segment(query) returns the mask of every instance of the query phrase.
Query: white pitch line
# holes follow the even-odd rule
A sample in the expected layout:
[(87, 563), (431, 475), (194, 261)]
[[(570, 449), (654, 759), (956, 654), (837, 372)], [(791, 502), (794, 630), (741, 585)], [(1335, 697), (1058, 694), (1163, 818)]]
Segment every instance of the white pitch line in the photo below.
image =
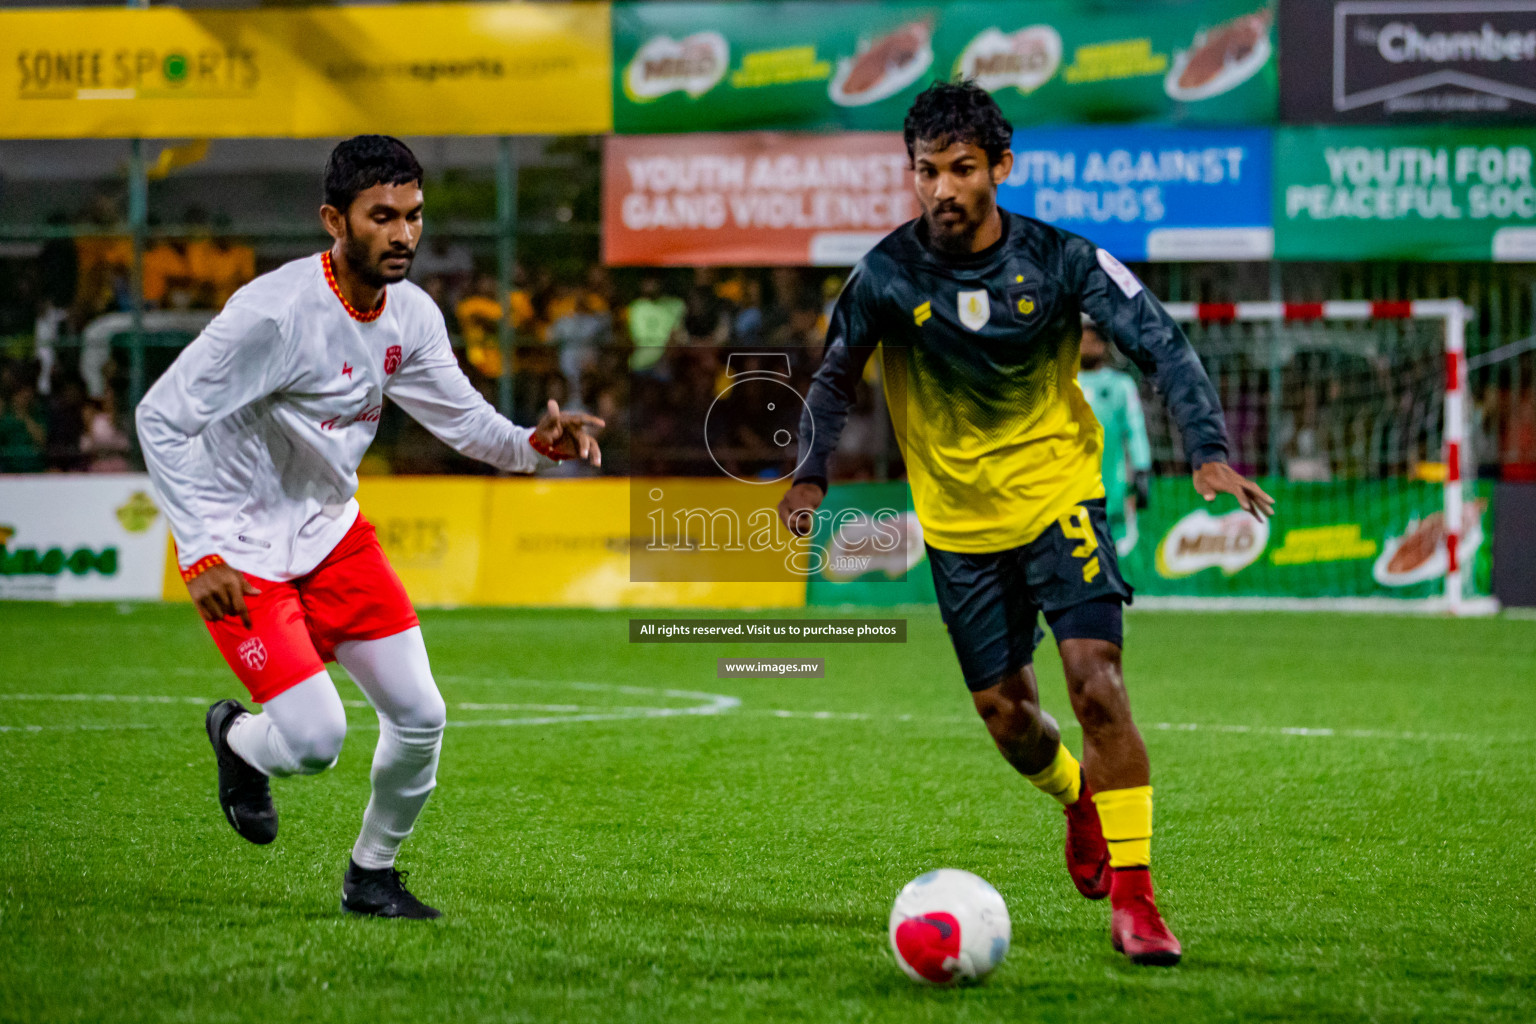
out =
[[(1468, 742), (1475, 738), (1465, 734), (1443, 734), (1367, 729), (1343, 729), (1324, 727), (1281, 727), (1162, 722), (1144, 726), (1152, 730), (1191, 732), (1195, 731), (1244, 734), (1277, 735), (1322, 738), (1378, 739), (1390, 740)], [(1522, 737), (1510, 737), (1511, 740), (1522, 740)]]
[[(480, 702), (457, 702), (449, 706), (458, 711), (529, 711), (541, 714), (508, 718), (453, 720), (447, 724), (456, 727), (508, 727), (680, 717), (716, 716), (732, 712), (786, 719), (830, 721), (873, 721), (934, 724), (969, 724), (978, 721), (974, 716), (933, 716), (840, 711), (761, 708), (741, 709), (741, 698), (705, 692), (597, 683), (475, 677), (440, 677), (465, 681), (554, 686), (590, 692), (605, 692), (703, 702), (692, 706), (676, 707)], [(1481, 736), (1353, 728), (1155, 722), (1141, 727), (1153, 731), (1424, 742), (1468, 742), (1473, 741), (1530, 742), (1530, 737)], [(207, 706), (214, 701), (207, 697), (100, 693), (0, 693), (0, 701), (22, 702), (95, 703)], [(172, 727), (172, 723), (75, 723), (60, 725), (0, 725), (0, 733), (141, 730)], [(342, 701), (349, 708), (370, 708), (368, 702), (354, 699)], [(372, 729), (373, 722), (353, 723), (352, 729)], [(1061, 726), (1068, 730), (1081, 728), (1070, 720)]]
[[(545, 714), (512, 718), (451, 720), (447, 724), (454, 727), (502, 727), (716, 715), (731, 711), (740, 706), (740, 698), (707, 692), (595, 683), (571, 682), (564, 687), (592, 692), (613, 692), (631, 696), (645, 696), (702, 701), (694, 706), (678, 707), (457, 702), (449, 706), (460, 711), (533, 711)], [(208, 706), (214, 701), (205, 697), (91, 693), (47, 694), (25, 693), (21, 694), (0, 694), (0, 700), (19, 702), (78, 703), (107, 703)], [(65, 724), (0, 726), (0, 733), (38, 733), (46, 731), (95, 731), (138, 730), (171, 727), (171, 723), (156, 725), (144, 723)], [(341, 701), (346, 707), (371, 708), (368, 702), (354, 699)], [(545, 686), (563, 684), (536, 680), (496, 680), (500, 682), (530, 682)], [(350, 724), (353, 730), (368, 730), (377, 726), (367, 722)]]
[(117, 723), (96, 725), (84, 724), (74, 724), (58, 726), (25, 725), (13, 726), (0, 726), (0, 733), (24, 733), (33, 734), (48, 731), (104, 731), (149, 730), (164, 727), (140, 723)]
[[(1301, 737), (1444, 742), (1469, 742), (1475, 738), (1470, 735), (1346, 728), (1156, 722), (1140, 726), (1144, 729), (1157, 731), (1290, 736)], [(877, 714), (861, 712), (813, 711), (781, 709), (748, 709), (743, 713), (765, 715), (778, 718), (832, 721), (885, 721), (939, 723), (970, 723), (980, 721), (976, 716), (951, 717)], [(1527, 742), (1530, 738), (1513, 736), (1509, 737), (1476, 737), (1482, 740), (1494, 739), (1511, 742)], [(1065, 730), (1076, 730), (1081, 728), (1077, 722), (1069, 721), (1060, 725)]]

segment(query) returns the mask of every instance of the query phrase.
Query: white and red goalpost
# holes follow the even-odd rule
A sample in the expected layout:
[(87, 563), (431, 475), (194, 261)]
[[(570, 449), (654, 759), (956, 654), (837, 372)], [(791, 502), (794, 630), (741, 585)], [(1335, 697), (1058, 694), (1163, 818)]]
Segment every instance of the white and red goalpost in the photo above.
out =
[[(1490, 598), (1478, 598), (1468, 595), (1469, 566), (1464, 541), (1466, 499), (1464, 493), (1465, 466), (1471, 457), (1467, 447), (1469, 410), (1466, 393), (1465, 337), (1469, 314), (1467, 305), (1458, 298), (1404, 301), (1333, 301), (1309, 303), (1271, 302), (1209, 303), (1166, 303), (1167, 310), (1175, 320), (1190, 326), (1253, 325), (1256, 333), (1268, 324), (1272, 333), (1334, 322), (1360, 324), (1375, 321), (1390, 322), (1415, 321), (1439, 324), (1443, 342), (1443, 422), (1440, 428), (1440, 458), (1444, 463), (1443, 510), (1445, 566), (1443, 599), (1416, 603), (1455, 614), (1485, 613), (1497, 607)], [(1382, 403), (1388, 417), (1394, 414), (1390, 401)], [(1393, 375), (1393, 369), (1382, 371), (1389, 380)], [(1266, 429), (1277, 429), (1272, 421)]]

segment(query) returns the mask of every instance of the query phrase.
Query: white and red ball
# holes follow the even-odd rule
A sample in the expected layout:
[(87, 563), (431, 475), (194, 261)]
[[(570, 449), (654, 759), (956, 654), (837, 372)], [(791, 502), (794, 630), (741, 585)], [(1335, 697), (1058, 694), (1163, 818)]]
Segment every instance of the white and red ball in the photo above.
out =
[(890, 919), (889, 938), (898, 963), (913, 980), (926, 984), (943, 985), (978, 981), (996, 967), (1007, 953), (1011, 938), (1011, 925), (1005, 901), (994, 887), (975, 874), (960, 869), (940, 869), (923, 874), (904, 887), (896, 899)]

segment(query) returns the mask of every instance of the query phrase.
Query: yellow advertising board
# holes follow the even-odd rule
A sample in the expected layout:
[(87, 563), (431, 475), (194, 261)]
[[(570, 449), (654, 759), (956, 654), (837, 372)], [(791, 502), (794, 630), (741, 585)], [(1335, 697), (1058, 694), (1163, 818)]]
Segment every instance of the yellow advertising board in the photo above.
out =
[[(771, 583), (701, 581), (685, 582), (632, 582), (630, 578), (630, 479), (621, 478), (509, 481), (492, 489), (488, 537), (481, 572), (481, 602), (492, 605), (595, 607), (743, 608), (802, 607), (805, 602), (805, 579)], [(698, 481), (694, 487), (707, 487), (722, 481)]]
[(480, 604), (478, 587), (487, 515), (494, 480), (484, 477), (364, 477), (357, 496), (366, 518), (375, 526), (381, 545), (415, 604), (449, 606)]
[(267, 12), (266, 16), (282, 22), (290, 53), (304, 77), (304, 87), (296, 93), (294, 135), (308, 137), (385, 131), (396, 134), (461, 135), (508, 134), (602, 134), (611, 130), (611, 44), (607, 3), (415, 3), (389, 6), (343, 6)]
[[(629, 478), (570, 479), (463, 477), (364, 477), (357, 496), (364, 515), (375, 525), (381, 544), (414, 603), (423, 606), (496, 606), (620, 608), (797, 608), (805, 605), (806, 584), (803, 578), (771, 583), (725, 582), (630, 582), (631, 530), (645, 530), (643, 520), (631, 521)], [(720, 504), (732, 481), (686, 481), (690, 501)], [(170, 601), (188, 600), (176, 568), (174, 549), (167, 550), (163, 595)], [(680, 481), (655, 481), (672, 488)]]
[(294, 68), (280, 40), (272, 37), (272, 20), (240, 12), (191, 12), (168, 8), (144, 9), (47, 9), (0, 13), (0, 133), (10, 138), (246, 136), (288, 135), (293, 127)]
[(12, 138), (128, 137), (313, 137), (375, 132), (399, 134), (596, 134), (611, 130), (609, 6), (605, 3), (451, 3), (218, 11), (173, 9), (54, 9), (0, 13), (0, 136)]

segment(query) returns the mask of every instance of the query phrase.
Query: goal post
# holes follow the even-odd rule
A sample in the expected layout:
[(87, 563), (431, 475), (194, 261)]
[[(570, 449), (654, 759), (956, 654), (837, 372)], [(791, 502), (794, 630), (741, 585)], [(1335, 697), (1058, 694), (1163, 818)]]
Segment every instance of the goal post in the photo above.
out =
[(1165, 309), (1184, 327), (1216, 386), (1226, 412), (1234, 468), (1258, 479), (1279, 501), (1273, 525), (1211, 507), (1190, 493), (1175, 425), (1146, 381), (1140, 382), (1157, 485), (1149, 509), (1139, 514), (1128, 504), (1129, 529), (1122, 548), (1130, 580), (1153, 604), (1205, 607), (1281, 607), (1488, 613), (1497, 607), (1487, 594), (1488, 552), (1482, 522), (1488, 498), (1466, 494), (1472, 476), (1464, 350), (1468, 309), (1459, 298), (1403, 301), (1168, 303)]

